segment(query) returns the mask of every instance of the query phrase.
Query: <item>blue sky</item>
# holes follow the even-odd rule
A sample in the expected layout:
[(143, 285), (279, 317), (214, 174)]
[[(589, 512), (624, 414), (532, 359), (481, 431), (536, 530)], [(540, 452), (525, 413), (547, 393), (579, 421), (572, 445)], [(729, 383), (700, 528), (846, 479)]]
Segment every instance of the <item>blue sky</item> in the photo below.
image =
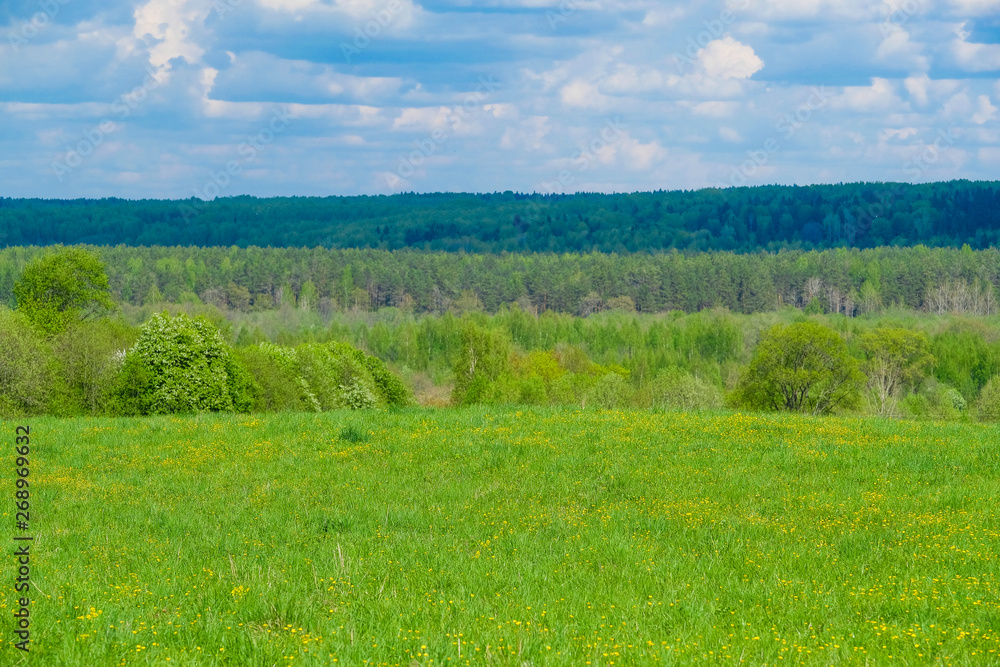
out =
[(1000, 0), (734, 0), (706, 3), (635, 0), (338, 0), (0, 0), (0, 195), (14, 197), (84, 197), (171, 198), (233, 196), (384, 194), (403, 191), (552, 192), (681, 189), (735, 185), (1000, 178)]

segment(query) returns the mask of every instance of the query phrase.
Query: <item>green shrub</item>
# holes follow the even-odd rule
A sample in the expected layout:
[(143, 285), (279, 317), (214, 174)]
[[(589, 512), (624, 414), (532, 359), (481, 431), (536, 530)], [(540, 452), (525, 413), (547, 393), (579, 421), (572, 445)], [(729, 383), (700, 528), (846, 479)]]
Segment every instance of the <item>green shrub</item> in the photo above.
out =
[(509, 375), (511, 371), (510, 366), (511, 346), (509, 338), (505, 332), (493, 329), (486, 329), (470, 322), (462, 330), (461, 352), (454, 366), (456, 384), (453, 393), (453, 402), (457, 405), (481, 402), (497, 402), (483, 398), (485, 389), (498, 381), (501, 376)]
[(977, 415), (980, 420), (987, 421), (1000, 421), (1000, 375), (996, 375), (991, 378), (983, 388), (977, 401), (976, 406)]
[[(478, 376), (472, 386), (478, 386), (474, 383), (483, 383), (481, 394), (477, 401), (489, 405), (514, 405), (520, 403), (521, 393), (521, 384), (517, 378), (509, 373), (505, 373), (487, 383), (483, 376)], [(472, 396), (472, 391), (467, 395)]]
[(714, 385), (698, 378), (691, 374), (677, 368), (672, 368), (661, 372), (652, 382), (652, 403), (654, 407), (664, 407), (682, 410), (713, 409), (720, 408), (724, 402), (721, 390)]
[(324, 344), (308, 343), (291, 348), (265, 343), (241, 349), (240, 354), (260, 388), (256, 410), (306, 410), (318, 412), (343, 408), (365, 409), (388, 405), (401, 406), (412, 403), (412, 394), (381, 360), (367, 355), (349, 345), (337, 341)]
[(412, 404), (413, 400), (412, 393), (395, 374), (393, 374), (382, 360), (376, 357), (367, 355), (345, 343), (337, 342), (332, 342), (326, 344), (335, 353), (347, 356), (351, 356), (365, 367), (374, 382), (376, 390), (382, 402), (388, 405), (401, 407)]
[(903, 400), (902, 405), (905, 414), (911, 417), (940, 420), (951, 420), (961, 418), (967, 409), (967, 402), (960, 392), (952, 386), (937, 381), (932, 378), (925, 382), (920, 391), (909, 395)]
[(33, 327), (29, 319), (22, 314), (0, 306), (0, 416), (11, 417), (44, 413), (48, 407), (55, 377), (52, 356), (49, 348)]
[(96, 321), (71, 323), (68, 329), (52, 338), (51, 343), (58, 379), (50, 408), (51, 413), (61, 415), (100, 414), (109, 410), (109, 389), (114, 385), (116, 377), (121, 369), (125, 351), (136, 342), (139, 330), (121, 320), (102, 319)]
[(599, 379), (587, 395), (587, 403), (597, 407), (609, 409), (619, 409), (627, 407), (631, 404), (633, 391), (625, 377), (615, 372), (609, 372)]
[(260, 389), (253, 407), (254, 411), (278, 412), (283, 411), (317, 411), (321, 408), (299, 374), (293, 351), (270, 343), (263, 343), (236, 350), (241, 362), (253, 377)]
[(295, 350), (301, 375), (318, 400), (323, 410), (330, 410), (342, 408), (360, 409), (377, 407), (379, 403), (376, 383), (363, 363), (359, 361), (355, 355), (347, 352), (337, 344), (329, 345), (311, 343), (298, 346)]
[(122, 369), (118, 376), (114, 393), (114, 410), (121, 414), (164, 414), (184, 412), (248, 410), (256, 403), (260, 389), (232, 353), (218, 331), (207, 320), (179, 314), (172, 318), (166, 313), (154, 315), (143, 325), (137, 342), (126, 353)]
[(597, 383), (600, 378), (580, 373), (567, 373), (553, 381), (549, 393), (550, 401), (555, 404), (565, 404), (582, 403)]

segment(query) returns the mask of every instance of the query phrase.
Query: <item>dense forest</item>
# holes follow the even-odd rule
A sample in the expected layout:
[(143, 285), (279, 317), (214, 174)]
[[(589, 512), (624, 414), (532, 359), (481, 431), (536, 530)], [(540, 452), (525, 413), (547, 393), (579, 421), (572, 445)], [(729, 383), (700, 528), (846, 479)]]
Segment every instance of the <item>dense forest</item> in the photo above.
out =
[[(649, 254), (480, 254), (310, 248), (92, 247), (106, 264), (112, 297), (132, 306), (165, 302), (203, 303), (238, 312), (254, 312), (287, 306), (326, 315), (335, 311), (375, 311), (389, 306), (416, 313), (496, 312), (502, 305), (515, 303), (527, 312), (553, 311), (584, 316), (610, 309), (651, 313), (679, 310), (690, 313), (719, 306), (735, 313), (767, 312), (789, 305), (814, 313), (869, 314), (894, 306), (931, 312), (988, 315), (997, 312), (996, 285), (1000, 284), (1000, 250), (983, 250), (917, 247), (804, 251), (797, 250), (741, 255), (725, 251), (690, 255), (676, 252)], [(0, 249), (0, 302), (14, 308), (13, 286), (28, 260), (48, 251), (38, 246)]]
[(0, 199), (0, 246), (71, 244), (150, 246), (227, 246), (413, 249), (432, 251), (621, 253), (676, 250), (684, 252), (715, 251), (753, 252), (764, 250), (923, 245), (938, 247), (988, 248), (1000, 241), (1000, 182), (954, 182), (923, 184), (871, 183), (805, 186), (772, 186), (622, 194), (527, 195), (509, 192), (489, 194), (405, 194), (389, 196), (260, 199), (247, 196), (210, 200), (40, 200)]

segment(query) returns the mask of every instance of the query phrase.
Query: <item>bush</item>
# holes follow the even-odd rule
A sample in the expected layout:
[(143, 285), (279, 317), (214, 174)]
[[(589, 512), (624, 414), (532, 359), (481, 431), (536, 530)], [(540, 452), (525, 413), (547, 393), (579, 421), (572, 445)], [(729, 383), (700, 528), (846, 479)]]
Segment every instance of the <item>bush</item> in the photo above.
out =
[(714, 385), (698, 378), (688, 372), (675, 368), (671, 368), (660, 373), (652, 382), (652, 402), (654, 407), (664, 407), (682, 410), (713, 409), (722, 407), (723, 402), (722, 391)]
[(260, 389), (252, 409), (258, 411), (278, 412), (283, 411), (317, 411), (321, 409), (317, 400), (304, 383), (299, 373), (293, 350), (268, 343), (238, 349), (237, 353), (244, 366), (253, 377)]
[(456, 384), (453, 393), (453, 402), (457, 405), (487, 402), (482, 393), (502, 376), (510, 374), (511, 343), (506, 333), (498, 330), (486, 329), (470, 322), (465, 325), (462, 332), (461, 352), (454, 366)]
[(609, 372), (600, 379), (590, 391), (587, 397), (587, 402), (597, 407), (609, 409), (619, 409), (627, 407), (631, 404), (633, 392), (631, 387), (625, 377), (618, 373)]
[(1000, 374), (991, 378), (983, 388), (976, 404), (977, 415), (980, 420), (987, 421), (996, 421), (1000, 420)]
[(127, 415), (166, 414), (184, 412), (250, 410), (257, 401), (260, 388), (235, 357), (217, 330), (207, 320), (179, 314), (172, 318), (165, 313), (154, 315), (143, 325), (137, 343), (126, 352), (122, 369), (118, 376), (114, 392), (114, 411)]
[(267, 343), (241, 349), (240, 354), (261, 389), (255, 410), (308, 410), (317, 412), (342, 408), (364, 409), (387, 405), (402, 406), (412, 403), (412, 394), (381, 360), (371, 357), (345, 343), (332, 342), (324, 344), (309, 343), (290, 348)]
[(906, 414), (911, 417), (941, 420), (951, 420), (961, 418), (967, 409), (967, 402), (959, 391), (949, 385), (939, 382), (932, 378), (927, 381), (919, 392), (911, 394), (904, 399), (902, 406)]
[(360, 409), (377, 407), (379, 403), (376, 384), (365, 366), (352, 354), (344, 354), (342, 349), (338, 349), (337, 344), (325, 345), (312, 343), (298, 346), (295, 351), (302, 377), (318, 400), (322, 410), (330, 410), (342, 408)]
[(22, 314), (0, 307), (0, 417), (14, 417), (45, 412), (52, 392), (54, 376), (51, 352), (45, 342), (36, 332), (29, 319)]
[(400, 407), (409, 405), (413, 403), (412, 393), (395, 374), (391, 372), (386, 364), (379, 358), (365, 354), (345, 343), (333, 342), (327, 344), (334, 353), (352, 357), (366, 368), (375, 385), (375, 389), (381, 401), (388, 405)]
[(58, 378), (50, 412), (61, 415), (100, 414), (109, 410), (109, 390), (114, 384), (123, 362), (125, 351), (135, 343), (139, 332), (136, 328), (120, 320), (103, 319), (95, 321), (70, 324), (68, 330), (50, 339)]

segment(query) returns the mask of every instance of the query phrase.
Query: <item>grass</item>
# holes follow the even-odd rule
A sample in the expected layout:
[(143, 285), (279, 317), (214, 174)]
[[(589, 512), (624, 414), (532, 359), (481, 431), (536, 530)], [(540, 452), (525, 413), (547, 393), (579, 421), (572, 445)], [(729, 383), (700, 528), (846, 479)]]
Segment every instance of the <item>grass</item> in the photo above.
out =
[[(33, 648), (27, 665), (200, 665), (689, 664), (1000, 664), (1000, 586), (996, 571), (1000, 532), (1000, 434), (995, 426), (761, 415), (483, 409), (257, 416), (209, 415), (144, 419), (32, 419)], [(2, 562), (0, 664), (19, 664), (12, 633), (14, 558)], [(13, 421), (0, 423), (10, 449), (3, 496), (13, 498)], [(13, 501), (2, 512), (13, 523)]]

